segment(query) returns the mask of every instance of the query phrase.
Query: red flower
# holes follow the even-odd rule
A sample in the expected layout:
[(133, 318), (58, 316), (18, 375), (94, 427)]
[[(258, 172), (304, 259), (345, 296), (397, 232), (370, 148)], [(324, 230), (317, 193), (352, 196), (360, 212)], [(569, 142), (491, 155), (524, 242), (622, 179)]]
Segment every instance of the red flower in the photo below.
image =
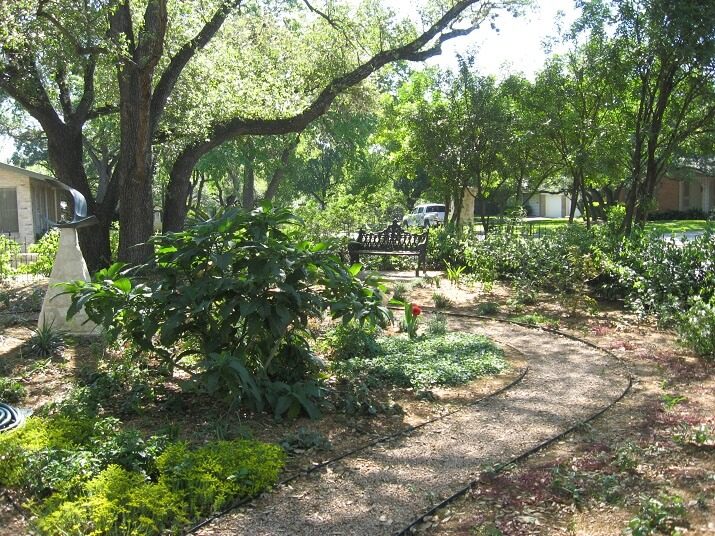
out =
[(412, 315), (415, 316), (419, 316), (422, 312), (421, 308), (418, 305), (414, 304), (412, 306)]

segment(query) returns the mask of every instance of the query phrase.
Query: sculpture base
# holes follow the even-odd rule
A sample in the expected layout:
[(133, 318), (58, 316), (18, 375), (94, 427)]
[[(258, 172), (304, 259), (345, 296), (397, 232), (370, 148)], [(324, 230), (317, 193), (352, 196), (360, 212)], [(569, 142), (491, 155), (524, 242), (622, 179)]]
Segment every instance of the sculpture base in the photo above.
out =
[(71, 319), (66, 319), (67, 312), (71, 304), (71, 300), (69, 294), (63, 294), (64, 290), (56, 284), (79, 280), (90, 281), (89, 273), (79, 245), (77, 232), (75, 228), (60, 228), (59, 246), (50, 277), (47, 293), (44, 299), (37, 327), (50, 326), (54, 329), (77, 335), (99, 335), (99, 327), (89, 320), (83, 309)]

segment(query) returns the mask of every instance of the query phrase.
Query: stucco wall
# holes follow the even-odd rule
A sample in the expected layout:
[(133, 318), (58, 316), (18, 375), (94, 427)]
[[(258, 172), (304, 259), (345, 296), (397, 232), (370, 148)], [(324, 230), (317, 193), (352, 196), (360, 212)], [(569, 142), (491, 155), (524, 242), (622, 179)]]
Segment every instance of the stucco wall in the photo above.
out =
[(4, 169), (0, 169), (0, 188), (15, 188), (17, 193), (19, 233), (13, 233), (11, 237), (21, 243), (25, 241), (28, 243), (34, 242), (34, 237), (32, 213), (32, 205), (30, 185), (30, 177), (22, 175), (11, 170)]

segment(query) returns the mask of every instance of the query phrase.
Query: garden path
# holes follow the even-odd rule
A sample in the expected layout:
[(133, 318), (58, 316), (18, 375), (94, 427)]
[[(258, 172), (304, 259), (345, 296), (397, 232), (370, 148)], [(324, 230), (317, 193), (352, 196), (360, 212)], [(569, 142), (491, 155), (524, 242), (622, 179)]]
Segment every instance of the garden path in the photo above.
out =
[(208, 524), (196, 533), (204, 535), (318, 535), (322, 536), (383, 535), (398, 533), (430, 509), (474, 481), (485, 467), (510, 460), (579, 423), (619, 398), (629, 385), (628, 375), (619, 362), (609, 354), (582, 343), (551, 333), (504, 323), (452, 317), (450, 329), (485, 334), (520, 351), (530, 367), (523, 380), (507, 390), (405, 435), (365, 449), (329, 465), (324, 470), (303, 476)]

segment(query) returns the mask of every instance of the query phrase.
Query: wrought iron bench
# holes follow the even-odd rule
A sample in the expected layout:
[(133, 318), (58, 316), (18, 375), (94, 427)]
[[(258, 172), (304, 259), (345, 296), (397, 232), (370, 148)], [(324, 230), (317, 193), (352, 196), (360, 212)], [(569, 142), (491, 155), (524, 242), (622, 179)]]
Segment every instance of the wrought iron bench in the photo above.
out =
[(420, 234), (415, 234), (404, 231), (397, 221), (393, 220), (392, 224), (382, 231), (373, 233), (360, 229), (356, 240), (349, 242), (348, 249), (351, 263), (359, 262), (360, 255), (399, 256), (414, 256), (418, 257), (416, 272), (417, 277), (421, 267), (424, 275), (426, 268), (426, 259), (428, 239), (428, 230)]

